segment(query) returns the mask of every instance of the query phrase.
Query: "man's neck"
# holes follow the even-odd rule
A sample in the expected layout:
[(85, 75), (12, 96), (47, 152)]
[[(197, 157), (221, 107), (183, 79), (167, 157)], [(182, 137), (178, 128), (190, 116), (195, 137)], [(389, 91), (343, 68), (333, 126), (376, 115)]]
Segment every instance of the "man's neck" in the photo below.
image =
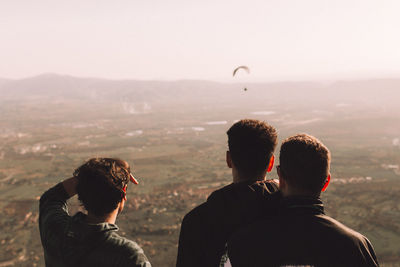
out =
[(252, 177), (239, 173), (239, 172), (234, 166), (232, 169), (232, 173), (233, 183), (238, 183), (252, 181), (262, 181), (266, 180), (266, 178), (267, 170), (266, 170), (258, 176)]

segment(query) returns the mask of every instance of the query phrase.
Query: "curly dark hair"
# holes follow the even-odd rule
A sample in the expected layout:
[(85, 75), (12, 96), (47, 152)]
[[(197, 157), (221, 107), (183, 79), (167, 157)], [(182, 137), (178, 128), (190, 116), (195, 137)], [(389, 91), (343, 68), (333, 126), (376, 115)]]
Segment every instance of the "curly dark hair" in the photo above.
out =
[(292, 186), (298, 190), (315, 194), (319, 194), (325, 183), (326, 178), (329, 174), (330, 162), (330, 152), (324, 144), (316, 138), (307, 134), (298, 134), (284, 140), (281, 146), (279, 159), (280, 161), (280, 171), (287, 182)]
[(274, 127), (262, 121), (250, 119), (244, 119), (235, 123), (227, 132), (229, 149), (232, 160), (240, 175), (249, 179), (257, 178), (265, 171), (268, 166), (268, 162), (273, 154), (277, 144), (277, 133)]
[(125, 195), (124, 188), (128, 183), (130, 179), (130, 167), (128, 163), (120, 159), (112, 158), (92, 158), (75, 170), (73, 174), (78, 180), (77, 188), (78, 198), (86, 210), (98, 216), (102, 216), (111, 212), (116, 209), (119, 203), (121, 202)]

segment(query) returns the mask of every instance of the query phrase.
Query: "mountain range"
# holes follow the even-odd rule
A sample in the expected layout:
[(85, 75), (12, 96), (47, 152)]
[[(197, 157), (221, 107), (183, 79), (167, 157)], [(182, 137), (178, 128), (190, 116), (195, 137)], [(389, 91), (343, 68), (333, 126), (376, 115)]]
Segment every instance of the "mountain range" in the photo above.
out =
[(86, 100), (98, 102), (113, 101), (122, 101), (145, 102), (157, 105), (187, 104), (191, 105), (202, 104), (232, 104), (246, 102), (263, 103), (267, 104), (274, 103), (307, 105), (311, 104), (322, 105), (352, 105), (356, 104), (369, 105), (378, 105), (388, 107), (396, 107), (400, 98), (400, 79), (383, 79), (361, 80), (339, 81), (330, 83), (306, 82), (243, 83), (222, 83), (210, 81), (195, 80), (159, 81), (129, 80), (111, 80), (96, 78), (83, 78), (65, 75), (51, 74), (43, 74), (38, 76), (16, 80), (0, 79), (0, 90), (1, 96), (0, 101), (17, 100), (23, 101), (27, 98), (38, 97), (49, 99), (57, 98)]

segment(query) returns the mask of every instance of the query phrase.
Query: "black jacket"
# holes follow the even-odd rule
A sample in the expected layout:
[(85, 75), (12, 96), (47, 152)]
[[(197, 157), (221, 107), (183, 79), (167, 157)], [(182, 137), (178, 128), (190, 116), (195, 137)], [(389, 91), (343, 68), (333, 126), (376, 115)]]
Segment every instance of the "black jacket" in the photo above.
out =
[(335, 266), (345, 267), (370, 266), (379, 266), (372, 246), (366, 237), (324, 214), (322, 202), (318, 199), (296, 198), (283, 198), (281, 201), (279, 215), (273, 218), (265, 219), (248, 226), (233, 234), (228, 244), (228, 254), (233, 267), (272, 266)]
[[(234, 231), (265, 216), (276, 214), (276, 205), (272, 205), (270, 199), (271, 193), (276, 192), (278, 188), (277, 184), (271, 180), (266, 181), (259, 182), (231, 184), (213, 192), (208, 198), (206, 202), (193, 209), (183, 219), (180, 233), (177, 262), (177, 267), (206, 267), (219, 266), (221, 257), (225, 250), (225, 246), (229, 238)], [(265, 210), (270, 210), (266, 214)]]

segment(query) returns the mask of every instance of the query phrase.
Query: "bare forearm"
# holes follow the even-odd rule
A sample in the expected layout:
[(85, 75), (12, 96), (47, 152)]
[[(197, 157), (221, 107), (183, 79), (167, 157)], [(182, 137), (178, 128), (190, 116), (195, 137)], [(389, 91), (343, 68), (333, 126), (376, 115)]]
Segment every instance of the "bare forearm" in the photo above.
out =
[(77, 193), (76, 188), (78, 181), (79, 180), (75, 177), (71, 177), (63, 181), (62, 183), (65, 190), (69, 196), (70, 197), (74, 196)]

